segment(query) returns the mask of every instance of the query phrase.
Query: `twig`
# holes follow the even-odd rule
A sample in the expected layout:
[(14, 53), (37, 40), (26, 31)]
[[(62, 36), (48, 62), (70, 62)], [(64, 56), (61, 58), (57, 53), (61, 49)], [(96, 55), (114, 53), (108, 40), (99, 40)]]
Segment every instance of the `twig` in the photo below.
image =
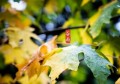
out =
[(68, 29), (74, 29), (85, 28), (85, 26), (73, 26), (75, 27), (70, 27), (64, 28), (60, 27), (51, 31), (40, 32), (42, 33), (39, 34), (44, 34), (49, 35), (49, 34), (53, 35), (57, 35), (63, 32)]

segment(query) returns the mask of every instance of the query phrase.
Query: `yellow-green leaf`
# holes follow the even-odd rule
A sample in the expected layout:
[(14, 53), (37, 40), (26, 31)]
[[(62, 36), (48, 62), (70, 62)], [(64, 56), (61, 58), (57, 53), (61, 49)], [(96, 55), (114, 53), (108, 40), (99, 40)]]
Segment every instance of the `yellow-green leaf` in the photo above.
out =
[[(94, 39), (96, 37), (100, 34), (102, 27), (102, 25), (105, 23), (109, 23), (110, 22), (111, 14), (113, 10), (113, 9), (117, 8), (120, 3), (117, 1), (113, 1), (111, 2), (105, 6), (101, 9), (99, 9), (98, 13), (95, 14), (92, 18), (92, 19), (89, 20), (90, 25), (91, 25), (90, 29), (90, 33)], [(93, 19), (93, 22), (92, 20)], [(92, 22), (91, 23), (91, 21), (92, 21)]]
[(63, 71), (67, 69), (74, 70), (76, 71), (78, 67), (79, 63), (78, 56), (79, 50), (75, 50), (79, 47), (75, 46), (68, 46), (70, 47), (66, 47), (62, 48), (62, 51), (54, 54), (54, 55), (51, 56), (47, 58), (44, 64), (46, 66), (50, 66), (51, 67), (51, 71), (49, 76), (51, 77), (52, 83), (53, 84), (55, 83), (55, 79), (58, 78), (58, 77)]
[(82, 0), (81, 6), (83, 6), (89, 2), (91, 0)]
[(92, 44), (92, 38), (89, 34), (85, 29), (79, 29), (80, 35), (82, 42), (82, 44)]

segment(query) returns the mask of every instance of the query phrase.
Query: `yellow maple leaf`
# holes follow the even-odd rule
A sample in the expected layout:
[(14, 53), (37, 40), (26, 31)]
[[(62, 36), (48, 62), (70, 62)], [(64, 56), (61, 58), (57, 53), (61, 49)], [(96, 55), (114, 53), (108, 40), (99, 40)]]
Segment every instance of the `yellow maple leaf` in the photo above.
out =
[(38, 75), (42, 72), (44, 72), (49, 71), (47, 70), (49, 69), (44, 66), (42, 66), (42, 63), (45, 58), (46, 57), (51, 55), (47, 54), (50, 53), (53, 49), (57, 47), (55, 40), (57, 36), (54, 37), (49, 41), (41, 45), (36, 51), (35, 53), (34, 51), (33, 58), (29, 60), (27, 61), (29, 62), (18, 65), (17, 66), (19, 70), (16, 74), (17, 78), (16, 76), (17, 80), (23, 73), (25, 70), (28, 74), (28, 75), (30, 78), (36, 74)]
[(11, 48), (13, 47), (7, 44), (6, 45), (2, 45), (0, 48), (0, 50), (4, 55), (5, 60), (5, 64), (14, 63), (15, 61), (16, 64), (20, 64), (24, 62), (25, 62), (28, 57), (28, 56), (22, 49), (18, 48)]
[(32, 33), (33, 29), (31, 28), (27, 28), (23, 30), (22, 30), (19, 28), (10, 27), (6, 29), (6, 33), (9, 39), (9, 43), (13, 48), (18, 47), (19, 47), (30, 55), (32, 55), (34, 51), (38, 48), (38, 45), (37, 45), (30, 39), (33, 38), (37, 40), (42, 43), (42, 40), (41, 39), (37, 37), (38, 36)]

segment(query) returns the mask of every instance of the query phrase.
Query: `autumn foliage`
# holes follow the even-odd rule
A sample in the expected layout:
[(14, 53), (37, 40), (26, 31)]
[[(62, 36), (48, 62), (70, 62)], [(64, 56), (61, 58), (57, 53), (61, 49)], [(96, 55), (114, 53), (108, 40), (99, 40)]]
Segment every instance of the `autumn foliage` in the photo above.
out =
[[(119, 0), (1, 0), (0, 5), (0, 84), (60, 84), (86, 84), (90, 83), (95, 84), (120, 84), (120, 44), (119, 46), (120, 40), (120, 20), (119, 22), (120, 16), (120, 4)], [(69, 42), (66, 41), (66, 30), (70, 31), (69, 32)]]

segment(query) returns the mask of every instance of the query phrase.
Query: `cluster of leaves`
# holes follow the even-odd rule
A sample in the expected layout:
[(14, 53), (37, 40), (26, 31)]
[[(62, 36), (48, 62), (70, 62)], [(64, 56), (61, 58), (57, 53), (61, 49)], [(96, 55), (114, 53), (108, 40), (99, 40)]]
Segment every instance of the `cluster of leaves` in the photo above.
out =
[[(114, 26), (115, 22), (113, 16), (119, 18), (120, 11), (119, 6), (120, 8), (120, 2), (116, 0), (112, 1), (102, 0), (101, 1), (95, 0), (50, 0), (25, 0), (27, 6), (24, 11), (18, 11), (12, 8), (8, 0), (2, 0), (0, 4), (0, 83), (10, 83), (33, 84), (46, 84), (50, 83), (55, 84), (58, 77), (67, 70), (72, 70), (76, 72), (69, 72), (73, 75), (72, 77), (78, 76), (76, 74), (82, 73), (81, 70), (86, 73), (83, 67), (78, 67), (84, 65), (91, 71), (99, 84), (105, 84), (109, 75), (111, 74), (110, 68), (113, 66), (117, 67), (117, 73), (115, 74), (120, 74), (120, 46), (118, 45), (120, 42), (119, 32)], [(59, 32), (59, 30), (63, 30), (73, 26), (81, 26), (76, 29), (70, 29), (71, 40), (71, 44), (65, 44), (65, 32)], [(21, 0), (12, 0), (17, 3), (21, 2)], [(117, 82), (116, 80), (118, 77), (115, 78), (116, 84), (119, 84), (119, 78)], [(85, 25), (85, 28), (81, 28), (82, 25)], [(73, 44), (74, 42), (78, 42), (78, 44)], [(54, 37), (49, 40), (50, 36)], [(58, 36), (54, 36), (57, 32)], [(79, 75), (78, 78), (78, 84), (79, 82)], [(57, 44), (61, 44), (58, 47)], [(115, 57), (118, 60), (114, 60)], [(83, 73), (82, 75), (87, 75)], [(97, 4), (97, 6), (93, 5)], [(43, 39), (42, 34), (44, 37)]]

